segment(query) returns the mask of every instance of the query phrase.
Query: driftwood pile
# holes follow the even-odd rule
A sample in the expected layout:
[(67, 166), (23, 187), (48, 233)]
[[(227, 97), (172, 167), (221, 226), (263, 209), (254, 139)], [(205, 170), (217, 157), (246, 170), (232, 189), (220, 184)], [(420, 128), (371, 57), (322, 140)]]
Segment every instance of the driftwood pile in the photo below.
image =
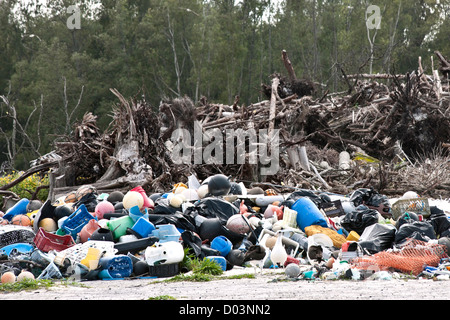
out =
[[(218, 172), (249, 185), (288, 193), (296, 187), (337, 192), (346, 194), (359, 187), (373, 187), (384, 194), (399, 195), (411, 189), (428, 196), (448, 198), (450, 193), (450, 91), (449, 87), (450, 63), (440, 53), (436, 53), (441, 67), (428, 76), (423, 72), (420, 59), (418, 70), (404, 75), (343, 75), (350, 89), (342, 93), (318, 93), (316, 84), (297, 78), (287, 55), (285, 51), (282, 56), (289, 77), (274, 74), (270, 85), (263, 84), (261, 89), (268, 99), (249, 105), (240, 104), (238, 96), (232, 105), (214, 104), (203, 98), (195, 105), (188, 96), (162, 102), (156, 109), (144, 100), (126, 99), (115, 89), (110, 90), (119, 100), (113, 108), (112, 123), (102, 134), (96, 125), (96, 117), (89, 113), (74, 128), (72, 136), (55, 143), (55, 153), (60, 157), (49, 162), (51, 195), (64, 194), (83, 184), (93, 184), (99, 191), (126, 190), (139, 185), (149, 192), (166, 192), (177, 182), (186, 182), (188, 177), (194, 173), (200, 181)], [(226, 129), (268, 130), (270, 138), (276, 129), (279, 133), (279, 169), (276, 174), (265, 176), (260, 175), (260, 164), (200, 164), (190, 163), (178, 164), (174, 162), (172, 136), (175, 130), (184, 129), (193, 134), (196, 126), (200, 126), (204, 134), (213, 129), (219, 130), (225, 136)], [(202, 149), (209, 141), (203, 136)], [(42, 169), (46, 164), (38, 163)]]

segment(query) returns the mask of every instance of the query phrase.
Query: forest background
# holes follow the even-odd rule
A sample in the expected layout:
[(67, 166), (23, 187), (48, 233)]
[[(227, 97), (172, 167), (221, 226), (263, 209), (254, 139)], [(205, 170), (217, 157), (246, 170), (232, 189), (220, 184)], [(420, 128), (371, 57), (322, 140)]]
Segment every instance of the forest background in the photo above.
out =
[[(30, 161), (52, 150), (54, 142), (70, 134), (74, 125), (87, 111), (96, 115), (98, 128), (105, 130), (112, 120), (112, 107), (118, 98), (109, 91), (114, 87), (125, 97), (138, 97), (145, 100), (157, 111), (161, 100), (188, 95), (195, 103), (205, 96), (209, 101), (231, 105), (237, 96), (246, 105), (267, 99), (261, 91), (261, 83), (270, 83), (270, 75), (285, 71), (281, 56), (282, 49), (287, 51), (297, 76), (315, 82), (322, 91), (337, 92), (348, 89), (342, 74), (376, 73), (401, 74), (417, 70), (418, 57), (422, 57), (422, 63), (425, 73), (437, 68), (438, 62), (431, 58), (436, 50), (448, 57), (450, 53), (450, 0), (277, 0), (77, 0), (28, 1), (9, 0), (0, 2), (0, 172), (28, 169)], [(368, 28), (366, 11), (372, 4), (380, 8), (379, 23), (375, 28)]]

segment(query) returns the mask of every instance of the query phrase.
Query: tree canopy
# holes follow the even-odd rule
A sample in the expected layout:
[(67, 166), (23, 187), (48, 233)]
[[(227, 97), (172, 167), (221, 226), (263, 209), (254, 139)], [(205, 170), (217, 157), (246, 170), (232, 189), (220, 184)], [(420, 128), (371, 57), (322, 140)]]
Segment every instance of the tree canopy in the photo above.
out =
[[(404, 73), (417, 69), (418, 57), (422, 57), (424, 72), (431, 71), (431, 57), (436, 50), (450, 56), (450, 0), (376, 0), (164, 0), (74, 0), (30, 1), (9, 0), (0, 2), (0, 57), (0, 161), (1, 169), (27, 169), (29, 161), (52, 150), (52, 143), (59, 137), (69, 134), (73, 124), (89, 111), (98, 117), (98, 125), (105, 129), (111, 121), (111, 107), (117, 99), (108, 89), (115, 88), (127, 97), (139, 95), (157, 109), (162, 99), (187, 95), (196, 102), (203, 96), (213, 102), (231, 104), (238, 95), (241, 103), (250, 104), (264, 99), (260, 85), (269, 81), (273, 73), (283, 73), (282, 50), (287, 51), (298, 76), (316, 82), (325, 90), (338, 91), (347, 88), (341, 74), (374, 73)], [(367, 10), (371, 4), (380, 8), (380, 28), (368, 28), (366, 22)], [(68, 19), (79, 19), (79, 28), (71, 28)], [(71, 6), (77, 6), (79, 15), (67, 10)]]

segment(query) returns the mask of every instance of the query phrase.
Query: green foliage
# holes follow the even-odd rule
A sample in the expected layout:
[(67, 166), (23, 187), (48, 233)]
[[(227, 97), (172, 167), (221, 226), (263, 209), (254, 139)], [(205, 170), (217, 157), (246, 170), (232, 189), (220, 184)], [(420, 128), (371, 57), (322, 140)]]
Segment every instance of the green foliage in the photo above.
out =
[[(32, 195), (39, 186), (46, 186), (49, 184), (48, 175), (42, 176), (37, 173), (35, 173), (22, 181), (18, 184), (9, 189), (21, 198), (25, 198), (30, 199)], [(0, 187), (8, 184), (20, 177), (21, 172), (12, 171), (11, 173), (0, 176)], [(37, 195), (37, 199), (44, 201), (48, 198), (48, 189), (44, 188), (39, 191)]]
[(185, 247), (184, 251), (185, 253), (183, 261), (181, 262), (181, 266), (192, 272), (195, 275), (201, 275), (199, 274), (208, 275), (222, 275), (223, 271), (218, 263), (212, 260), (208, 259), (204, 259), (200, 260), (193, 255), (189, 253), (189, 249)]
[(176, 300), (176, 298), (172, 296), (168, 295), (159, 295), (161, 296), (151, 297), (147, 299), (149, 300)]

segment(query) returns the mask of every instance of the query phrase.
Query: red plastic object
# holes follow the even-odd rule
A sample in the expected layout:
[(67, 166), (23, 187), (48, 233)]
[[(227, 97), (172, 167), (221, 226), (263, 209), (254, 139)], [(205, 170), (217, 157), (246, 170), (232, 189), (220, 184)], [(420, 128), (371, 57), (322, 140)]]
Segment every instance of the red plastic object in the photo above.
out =
[(154, 205), (152, 200), (149, 198), (148, 197), (144, 189), (140, 186), (139, 186), (129, 190), (132, 191), (137, 192), (141, 194), (144, 200), (144, 204), (143, 207), (151, 209), (154, 209)]
[(47, 232), (43, 228), (39, 228), (38, 232), (33, 240), (35, 244), (38, 249), (44, 252), (48, 252), (51, 250), (62, 251), (76, 244), (71, 235), (64, 235), (62, 236)]

